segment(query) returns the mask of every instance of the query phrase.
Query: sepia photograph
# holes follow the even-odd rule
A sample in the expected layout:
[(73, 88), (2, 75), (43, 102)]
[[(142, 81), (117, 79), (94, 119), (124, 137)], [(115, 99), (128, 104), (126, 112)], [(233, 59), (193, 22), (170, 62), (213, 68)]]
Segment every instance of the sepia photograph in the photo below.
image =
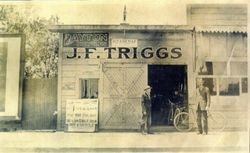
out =
[(119, 1), (105, 0), (76, 0), (28, 1), (23, 0), (6, 1), (2, 0), (0, 6), (0, 153), (83, 153), (87, 152), (96, 153), (176, 153), (249, 153), (249, 137), (249, 84), (248, 80), (249, 68), (249, 42), (248, 38), (249, 4), (247, 0), (198, 1), (194, 0), (157, 0), (123, 0)]

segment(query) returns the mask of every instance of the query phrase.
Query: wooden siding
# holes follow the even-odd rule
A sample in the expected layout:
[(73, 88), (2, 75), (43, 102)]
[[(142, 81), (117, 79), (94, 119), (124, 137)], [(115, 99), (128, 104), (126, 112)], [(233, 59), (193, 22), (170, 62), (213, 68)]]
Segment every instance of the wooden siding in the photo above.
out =
[(61, 117), (59, 118), (60, 120), (60, 124), (58, 128), (60, 129), (64, 129), (66, 116), (66, 103), (67, 99), (79, 99), (80, 97), (79, 80), (82, 78), (98, 77), (99, 75), (99, 65), (96, 64), (92, 65), (94, 64), (89, 65), (85, 63), (83, 59), (80, 60), (82, 61), (73, 60), (69, 63), (65, 63), (65, 59), (63, 59), (62, 64), (63, 62), (63, 66), (61, 68), (61, 76), (59, 76), (61, 81), (60, 98), (61, 99), (60, 106), (59, 105), (61, 112), (59, 112)]
[(52, 114), (57, 110), (57, 80), (58, 79), (55, 78), (51, 79), (26, 79), (24, 82), (23, 103), (22, 118), (23, 116), (22, 123), (22, 128), (25, 130), (36, 130), (55, 129), (56, 127), (56, 118), (57, 117)]
[[(165, 47), (181, 47), (183, 56), (179, 59), (160, 59), (155, 57), (151, 59), (104, 59), (87, 59), (81, 58), (71, 59), (67, 59), (66, 56), (72, 54), (72, 48), (64, 47), (60, 43), (59, 62), (59, 74), (58, 83), (60, 84), (58, 90), (58, 117), (58, 130), (63, 130), (65, 126), (66, 104), (67, 99), (79, 99), (79, 84), (78, 80), (81, 78), (99, 78), (99, 126), (103, 129), (125, 129), (138, 128), (137, 124), (141, 114), (141, 104), (134, 104), (140, 101), (138, 96), (131, 96), (132, 99), (127, 98), (130, 103), (123, 105), (120, 109), (125, 112), (122, 113), (123, 121), (117, 118), (109, 117), (110, 121), (105, 124), (105, 116), (109, 116), (114, 115), (108, 111), (114, 107), (117, 99), (111, 98), (108, 96), (105, 97), (105, 91), (109, 91), (108, 86), (108, 82), (105, 78), (104, 69), (104, 65), (114, 63), (112, 64), (125, 65), (129, 75), (135, 75), (138, 69), (133, 69), (143, 64), (153, 64), (157, 63), (168, 64), (185, 64), (189, 66), (188, 78), (193, 78), (192, 60), (193, 53), (192, 50), (192, 32), (190, 31), (180, 32), (176, 31), (174, 32), (130, 32), (126, 33), (126, 39), (138, 39), (138, 49), (145, 47), (151, 47), (156, 48), (160, 46)], [(146, 70), (136, 87), (135, 92), (141, 91), (143, 86), (147, 83), (147, 73)], [(110, 41), (113, 39), (120, 39), (124, 38), (123, 32), (112, 32), (110, 35)], [(104, 52), (102, 48), (97, 48), (98, 55), (103, 52)], [(130, 120), (132, 113), (137, 116), (134, 120)], [(133, 107), (135, 112), (130, 112), (125, 109), (129, 109)], [(124, 78), (124, 80), (135, 78), (133, 77), (129, 76)], [(190, 87), (192, 87), (193, 81), (189, 80)], [(82, 54), (84, 50), (79, 49), (80, 53)], [(189, 95), (192, 96), (191, 89)]]
[[(213, 62), (215, 68), (220, 66), (223, 68), (217, 69), (221, 72), (224, 70), (223, 73), (219, 73), (214, 69), (213, 75), (207, 75), (203, 76), (201, 75), (198, 77), (207, 77), (216, 78), (217, 80), (230, 78), (234, 78), (238, 79), (243, 78), (248, 76), (242, 72), (243, 67), (235, 69), (235, 73), (227, 72), (226, 64), (228, 61), (231, 68), (232, 61), (236, 61), (247, 64), (247, 37), (245, 34), (233, 33), (228, 34), (226, 33), (196, 33), (196, 53), (200, 60), (206, 61)], [(240, 89), (240, 96), (222, 96), (218, 94), (216, 96), (212, 96), (211, 101), (211, 110), (216, 111), (223, 113), (227, 120), (226, 129), (242, 129), (246, 130), (248, 121), (247, 112), (248, 112), (247, 97), (247, 93), (242, 93)], [(217, 82), (217, 93), (219, 93), (219, 82)], [(221, 63), (224, 62), (224, 65), (216, 65), (216, 63)], [(240, 81), (239, 86), (241, 90), (241, 83)], [(197, 68), (200, 66), (197, 64)]]
[(187, 21), (188, 25), (237, 25), (247, 25), (247, 6), (245, 5), (236, 5), (238, 4), (231, 5), (227, 4), (227, 5), (220, 4), (212, 5), (201, 5), (195, 4), (193, 5), (188, 5), (187, 10)]

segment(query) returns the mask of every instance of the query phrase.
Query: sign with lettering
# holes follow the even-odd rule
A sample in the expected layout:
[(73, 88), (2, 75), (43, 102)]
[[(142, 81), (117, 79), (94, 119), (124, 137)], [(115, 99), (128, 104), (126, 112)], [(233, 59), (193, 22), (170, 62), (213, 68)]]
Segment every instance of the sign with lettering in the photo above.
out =
[(94, 48), (69, 48), (66, 53), (67, 55), (63, 58), (70, 59), (120, 59), (151, 59), (156, 57), (158, 59), (178, 59), (182, 57), (182, 48), (178, 47), (161, 47), (157, 48), (149, 47), (140, 48), (134, 47), (110, 47), (98, 48), (92, 47)]
[(63, 36), (63, 46), (66, 47), (108, 47), (109, 45), (109, 34), (107, 33), (64, 33)]
[(98, 123), (98, 99), (70, 99), (72, 100), (67, 100), (66, 107), (66, 123), (67, 131), (76, 132), (93, 132), (96, 130), (96, 126)]
[(112, 39), (111, 42), (111, 46), (114, 47), (125, 47), (123, 46), (130, 47), (138, 47), (138, 43), (137, 39)]

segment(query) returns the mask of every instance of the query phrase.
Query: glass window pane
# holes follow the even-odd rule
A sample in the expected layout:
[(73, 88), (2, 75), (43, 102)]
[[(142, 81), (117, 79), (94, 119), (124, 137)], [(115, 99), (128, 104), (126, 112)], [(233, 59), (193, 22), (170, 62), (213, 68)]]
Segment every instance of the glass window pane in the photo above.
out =
[(227, 63), (225, 62), (213, 62), (213, 74), (216, 75), (226, 75), (227, 73)]
[(231, 75), (247, 75), (247, 62), (231, 62), (230, 65), (231, 71)]
[[(216, 79), (214, 78), (202, 78), (203, 82), (204, 82), (204, 86), (209, 88), (210, 94), (211, 95), (216, 95), (216, 87), (217, 89)], [(199, 77), (198, 79), (200, 79)]]
[(223, 96), (234, 96), (239, 95), (239, 79), (237, 78), (221, 78), (220, 81), (219, 85), (219, 89), (220, 93), (219, 94)]
[(201, 75), (212, 75), (213, 73), (213, 66), (212, 62), (207, 62), (203, 63), (199, 68), (199, 70), (198, 74)]
[(246, 78), (242, 78), (241, 82), (242, 84), (242, 93), (247, 93), (248, 91), (248, 79)]
[(81, 82), (80, 90), (81, 94), (80, 94), (82, 99), (89, 98), (98, 98), (98, 79), (81, 79), (80, 84)]

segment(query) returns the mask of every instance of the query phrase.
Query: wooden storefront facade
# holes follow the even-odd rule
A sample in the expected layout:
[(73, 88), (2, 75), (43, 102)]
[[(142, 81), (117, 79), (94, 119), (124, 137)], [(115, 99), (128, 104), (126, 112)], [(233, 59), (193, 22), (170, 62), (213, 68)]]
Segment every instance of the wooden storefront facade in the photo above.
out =
[[(126, 25), (109, 25), (55, 26), (50, 30), (60, 33), (59, 68), (58, 87), (58, 119), (57, 126), (59, 130), (65, 129), (66, 111), (66, 107), (67, 99), (81, 99), (81, 80), (92, 79), (97, 79), (98, 85), (98, 129), (110, 129), (115, 130), (119, 129), (128, 130), (139, 128), (138, 123), (141, 117), (141, 103), (140, 98), (144, 86), (153, 82), (150, 78), (149, 67), (160, 66), (184, 66), (186, 73), (182, 89), (184, 96), (185, 105), (195, 104), (196, 78), (203, 78), (209, 82), (208, 85), (212, 93), (211, 100), (212, 98), (211, 110), (223, 112), (228, 120), (227, 129), (245, 129), (247, 126), (247, 49), (247, 37), (245, 28), (238, 28), (227, 26), (198, 27), (192, 26), (148, 26), (140, 25)], [(101, 33), (108, 34), (108, 45), (104, 47), (94, 46), (87, 46), (90, 44), (85, 44), (78, 46), (69, 46), (65, 45), (65, 39), (67, 34), (99, 34)], [(163, 83), (156, 77), (159, 86), (163, 85), (167, 86), (171, 80), (164, 80), (168, 83)], [(87, 59), (86, 50), (87, 47), (94, 48)], [(110, 59), (106, 48), (114, 48)], [(127, 55), (118, 54), (125, 50), (119, 48), (129, 48)], [(147, 58), (149, 52), (152, 52), (152, 57)], [(174, 90), (175, 87), (170, 86), (168, 90)], [(77, 51), (75, 56), (73, 51), (75, 47)], [(160, 47), (165, 49), (159, 49), (163, 52), (157, 52)], [(116, 43), (121, 40), (124, 43)], [(169, 72), (165, 77), (170, 76)], [(239, 66), (243, 69), (238, 70)], [(177, 47), (177, 51), (173, 50)], [(141, 55), (144, 51), (145, 55)], [(137, 51), (135, 56), (135, 50)]]
[[(148, 65), (182, 65), (187, 67), (187, 82), (188, 88), (194, 88), (194, 60), (193, 56), (194, 48), (193, 40), (194, 38), (193, 27), (187, 26), (132, 26), (128, 25), (106, 26), (92, 25), (94, 26), (56, 26), (54, 31), (61, 32), (60, 42), (59, 61), (58, 96), (58, 128), (63, 129), (65, 124), (66, 112), (66, 103), (67, 99), (80, 99), (79, 79), (98, 79), (98, 93), (99, 106), (98, 113), (99, 121), (98, 123), (99, 129), (138, 129), (138, 122), (141, 117), (141, 96), (143, 89), (148, 83)], [(70, 47), (66, 47), (63, 43), (66, 34), (89, 34), (108, 33), (109, 37), (108, 41), (109, 47), (114, 47), (118, 50), (112, 54), (112, 59), (105, 57), (104, 47), (92, 46), (98, 49), (89, 59), (79, 57), (84, 54), (84, 46), (78, 47), (79, 51), (76, 58), (66, 58), (73, 57), (72, 52), (78, 46)], [(119, 47), (130, 48), (132, 52), (128, 53), (129, 58), (123, 57), (119, 58)], [(130, 46), (132, 43), (127, 44), (128, 46), (120, 46), (113, 41), (135, 41), (136, 46)], [(186, 101), (193, 102), (193, 90), (188, 90)], [(137, 48), (137, 58), (133, 58), (132, 48)], [(148, 58), (149, 52), (153, 53), (152, 57)], [(160, 47), (161, 52), (156, 53)], [(145, 55), (140, 55), (144, 52)], [(101, 58), (97, 56), (102, 56)]]

